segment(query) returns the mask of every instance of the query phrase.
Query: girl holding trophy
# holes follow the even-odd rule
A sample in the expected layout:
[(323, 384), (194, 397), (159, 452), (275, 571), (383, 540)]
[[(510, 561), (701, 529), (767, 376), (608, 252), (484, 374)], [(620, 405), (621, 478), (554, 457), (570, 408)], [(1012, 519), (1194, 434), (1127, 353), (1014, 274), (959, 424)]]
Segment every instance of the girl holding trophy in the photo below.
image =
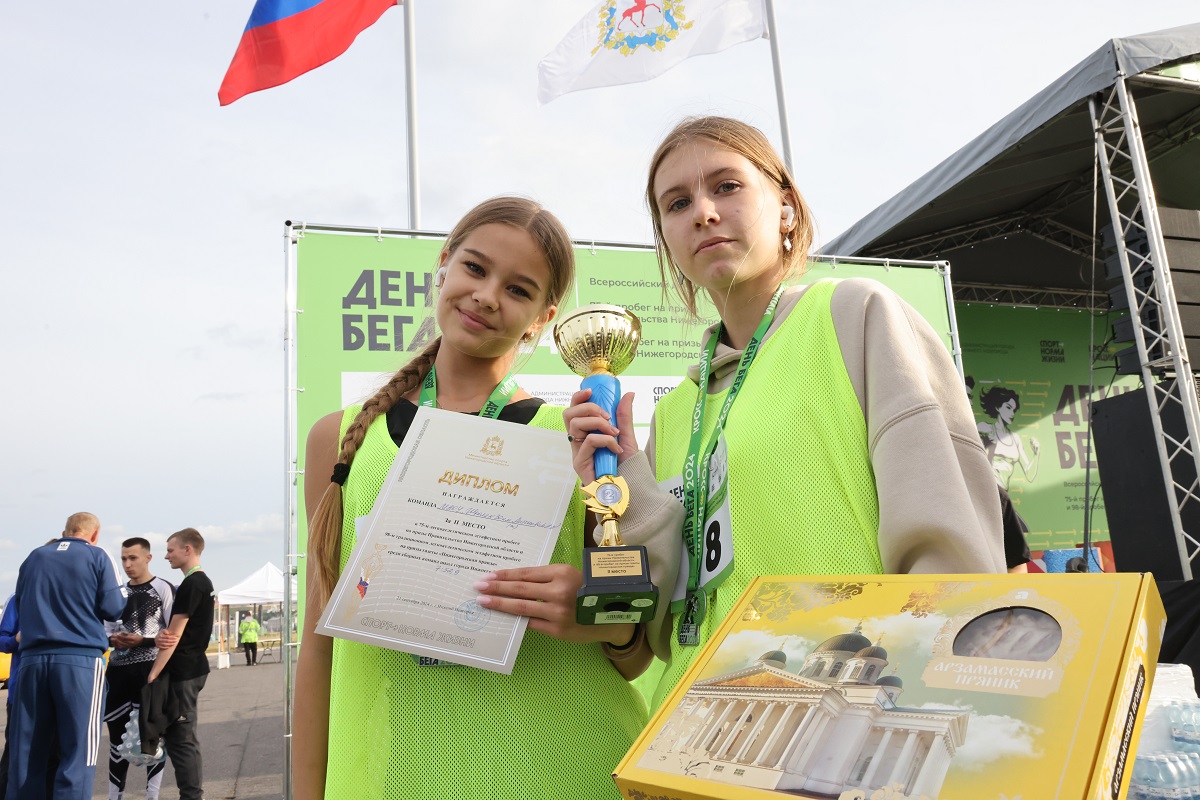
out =
[(529, 396), (508, 376), (519, 347), (536, 341), (575, 278), (572, 242), (558, 220), (535, 202), (502, 196), (471, 209), (448, 236), (440, 257), (436, 313), (441, 335), (363, 404), (324, 417), (312, 429), (307, 442), (305, 500), (309, 515), (307, 615), (295, 681), (294, 784), (297, 798), (372, 798), (619, 797), (609, 774), (647, 721), (644, 703), (620, 672), (639, 643), (634, 625), (581, 626), (575, 623), (575, 595), (579, 587), (585, 511), (578, 497), (572, 501), (548, 566), (503, 571), (476, 584), (488, 608), (529, 616), (529, 630), (511, 676), (457, 665), (426, 665), (407, 653), (323, 636), (313, 630), (355, 543), (355, 519), (368, 513), (420, 403), (467, 413), (486, 413), (503, 421), (563, 430), (562, 411)]
[(633, 434), (631, 394), (622, 399), (614, 419), (579, 391), (564, 416), (575, 451), (574, 462), (584, 484), (592, 479), (592, 455), (598, 448), (613, 451), (635, 499), (671, 491), (678, 503), (636, 503), (621, 523), (625, 543), (647, 546), (652, 576), (663, 592), (658, 614), (648, 627), (646, 643), (667, 664), (653, 691), (654, 705), (660, 704), (755, 575), (767, 574), (978, 573), (1004, 571), (1000, 510), (995, 483), (955, 366), (940, 339), (911, 307), (878, 282), (858, 278), (784, 288), (802, 272), (813, 236), (812, 216), (781, 159), (760, 131), (734, 119), (708, 117), (685, 120), (669, 133), (652, 158), (647, 189), (662, 277), (694, 317), (701, 291), (712, 301), (721, 320), (701, 334), (702, 358), (680, 385), (657, 403), (648, 447), (641, 451)]

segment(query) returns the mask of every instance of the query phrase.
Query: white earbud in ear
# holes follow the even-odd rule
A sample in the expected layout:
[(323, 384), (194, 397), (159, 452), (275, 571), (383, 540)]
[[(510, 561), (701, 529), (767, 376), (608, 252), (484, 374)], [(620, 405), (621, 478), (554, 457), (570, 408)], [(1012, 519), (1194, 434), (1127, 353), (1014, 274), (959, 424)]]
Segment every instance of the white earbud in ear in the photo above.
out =
[(447, 274), (448, 268), (443, 266), (436, 271), (434, 279), (435, 287), (440, 289), (444, 282)]
[(793, 207), (789, 205), (782, 205), (783, 220), (783, 224), (786, 229), (790, 229), (795, 219), (795, 211)]

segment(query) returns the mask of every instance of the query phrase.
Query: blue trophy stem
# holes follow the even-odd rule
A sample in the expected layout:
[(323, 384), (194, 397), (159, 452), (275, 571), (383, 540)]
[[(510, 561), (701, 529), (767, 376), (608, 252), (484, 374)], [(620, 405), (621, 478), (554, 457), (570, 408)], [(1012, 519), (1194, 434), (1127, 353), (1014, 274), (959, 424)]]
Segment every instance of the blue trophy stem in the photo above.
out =
[[(592, 389), (592, 394), (590, 399), (608, 413), (612, 422), (616, 425), (616, 412), (621, 393), (619, 380), (613, 375), (604, 373), (589, 375), (580, 384), (581, 389)], [(597, 450), (592, 457), (596, 479), (608, 475), (615, 476), (617, 472), (617, 455), (609, 450)]]

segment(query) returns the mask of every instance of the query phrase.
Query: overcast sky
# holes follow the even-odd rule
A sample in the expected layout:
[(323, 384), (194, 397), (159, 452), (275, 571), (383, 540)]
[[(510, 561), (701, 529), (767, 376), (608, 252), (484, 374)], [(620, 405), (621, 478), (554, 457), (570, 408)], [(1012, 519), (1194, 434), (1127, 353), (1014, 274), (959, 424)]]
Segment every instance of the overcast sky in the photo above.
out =
[[(253, 5), (252, 0), (68, 2), (0, 4), (0, 335), (3, 343), (0, 450), (0, 602), (12, 591), (20, 561), (31, 548), (58, 534), (70, 512), (89, 509), (101, 518), (106, 547), (135, 534), (152, 539), (162, 574), (165, 535), (197, 526), (211, 542), (203, 560), (219, 590), (235, 583), (269, 560), (284, 565), (283, 221), (408, 226), (402, 11), (392, 8), (339, 59), (286, 85), (218, 107), (217, 90)], [(648, 242), (648, 220), (641, 198), (646, 162), (662, 135), (684, 114), (719, 113), (744, 118), (780, 142), (768, 43), (761, 40), (688, 61), (652, 82), (573, 93), (540, 107), (536, 99), (536, 64), (595, 3), (590, 0), (416, 0), (421, 228), (445, 231), (469, 206), (490, 195), (514, 192), (533, 196), (558, 213), (575, 238)], [(776, 1), (797, 178), (828, 241), (1102, 45), (1106, 40), (1199, 21), (1194, 0), (1011, 0), (1005, 3)]]

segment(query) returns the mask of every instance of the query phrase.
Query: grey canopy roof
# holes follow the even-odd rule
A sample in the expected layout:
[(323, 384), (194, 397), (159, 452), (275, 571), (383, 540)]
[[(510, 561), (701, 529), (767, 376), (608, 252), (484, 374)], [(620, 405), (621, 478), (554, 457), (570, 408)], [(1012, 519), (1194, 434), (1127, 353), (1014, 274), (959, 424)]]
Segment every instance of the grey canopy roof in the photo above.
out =
[[(955, 281), (1046, 288), (1085, 289), (1091, 285), (1094, 141), (1088, 98), (1113, 86), (1119, 75), (1144, 77), (1128, 81), (1135, 101), (1159, 206), (1200, 209), (1200, 84), (1165, 81), (1145, 73), (1179, 63), (1195, 61), (1200, 53), (1200, 23), (1109, 41), (1072, 69), (894, 197), (860, 220), (822, 249), (827, 255), (950, 260)], [(1107, 224), (1107, 202), (1100, 187), (1098, 231)]]

